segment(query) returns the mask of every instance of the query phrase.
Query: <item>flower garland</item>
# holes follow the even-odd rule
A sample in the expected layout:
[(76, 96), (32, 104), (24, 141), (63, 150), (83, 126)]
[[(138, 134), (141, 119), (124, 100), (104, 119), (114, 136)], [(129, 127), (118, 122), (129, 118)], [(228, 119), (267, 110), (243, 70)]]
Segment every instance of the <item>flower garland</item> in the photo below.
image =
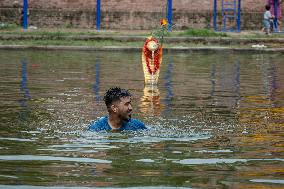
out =
[(157, 49), (154, 52), (154, 70), (151, 69), (149, 60), (153, 61), (152, 60), (152, 51), (151, 51), (147, 48), (147, 44), (151, 41), (153, 41), (157, 43), (158, 45), (158, 40), (157, 40), (153, 38), (149, 38), (151, 39), (147, 39), (144, 45), (143, 50), (145, 58), (147, 69), (150, 74), (155, 74), (160, 67), (160, 64), (161, 60), (160, 62), (162, 55), (162, 47), (159, 45)]

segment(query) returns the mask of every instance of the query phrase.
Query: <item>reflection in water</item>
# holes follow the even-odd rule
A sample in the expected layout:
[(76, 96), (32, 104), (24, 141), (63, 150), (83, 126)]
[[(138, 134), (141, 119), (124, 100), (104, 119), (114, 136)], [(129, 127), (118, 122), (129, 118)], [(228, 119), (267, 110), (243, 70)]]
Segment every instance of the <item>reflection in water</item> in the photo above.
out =
[(264, 93), (265, 93), (267, 97), (272, 103), (271, 105), (274, 106), (275, 94), (275, 93), (277, 89), (277, 75), (275, 65), (273, 62), (265, 61), (264, 60), (262, 56), (262, 63), (261, 67), (263, 79), (264, 87)]
[[(211, 91), (210, 93), (211, 97), (214, 97), (215, 96), (216, 86), (216, 65), (214, 64), (212, 64), (211, 69), (210, 79), (211, 81)], [(216, 104), (215, 100), (213, 103), (212, 101), (212, 105)], [(213, 99), (214, 101), (214, 98), (212, 98)]]
[(100, 59), (97, 58), (96, 60), (95, 69), (95, 84), (93, 86), (93, 90), (95, 94), (96, 101), (100, 101), (101, 100), (101, 96), (99, 95), (100, 87), (100, 66), (101, 62), (100, 64)]
[[(211, 90), (210, 94), (213, 100), (212, 105), (217, 106), (221, 104), (225, 105), (230, 108), (236, 108), (239, 106), (240, 96), (241, 96), (240, 91), (240, 61), (238, 60), (228, 68), (224, 66), (223, 65), (220, 69), (220, 77), (218, 80), (218, 71), (215, 64), (213, 63), (211, 67), (210, 77), (211, 85)], [(222, 97), (218, 94), (220, 89), (217, 88), (220, 87), (222, 92), (223, 91), (227, 93), (228, 93), (228, 99), (225, 101), (219, 97)]]
[(239, 107), (239, 102), (241, 97), (240, 96), (240, 62), (238, 59), (234, 65), (234, 85), (233, 83), (235, 90), (234, 88), (235, 97), (236, 95), (235, 102), (235, 107)]
[[(172, 98), (174, 94), (172, 88), (172, 79), (173, 65), (172, 58), (170, 54), (167, 55), (169, 55), (168, 60), (168, 65), (164, 78), (165, 81), (164, 84), (166, 90), (166, 94), (165, 98), (161, 101), (159, 89), (157, 85), (147, 85), (145, 86), (143, 91), (144, 95), (141, 99), (141, 103), (140, 107), (142, 112), (145, 113), (153, 115), (159, 115), (163, 112), (164, 113), (170, 111), (170, 104), (172, 100)], [(162, 101), (163, 103), (160, 102)]]
[(142, 96), (141, 101), (140, 107), (140, 111), (146, 114), (155, 115), (160, 115), (162, 111), (164, 108), (160, 101), (160, 93), (158, 88), (157, 85), (146, 85), (143, 90), (144, 95)]
[(165, 104), (165, 108), (164, 113), (170, 111), (170, 104), (174, 95), (172, 87), (172, 80), (173, 64), (172, 57), (170, 53), (168, 55), (168, 65), (164, 78), (165, 82), (164, 85), (166, 89), (166, 96), (163, 100), (164, 104)]
[[(243, 138), (243, 141), (254, 145), (265, 146), (268, 142), (276, 141), (282, 138), (283, 131), (283, 127), (284, 108), (279, 104), (278, 100), (282, 98), (282, 94), (278, 92), (278, 86), (277, 82), (280, 75), (277, 74), (277, 69), (274, 63), (270, 59), (265, 59), (263, 55), (258, 55), (258, 66), (260, 66), (262, 82), (262, 86), (263, 85), (258, 94), (249, 95), (244, 97), (243, 106), (240, 110), (240, 121), (242, 125), (250, 125), (250, 131), (254, 134), (253, 137), (249, 137)], [(268, 154), (273, 153), (281, 153), (284, 145), (280, 146), (276, 144), (270, 147), (271, 152), (267, 152)], [(277, 135), (268, 135), (268, 133), (272, 131)]]
[(28, 106), (28, 100), (32, 99), (31, 98), (29, 90), (27, 84), (28, 79), (27, 78), (27, 66), (28, 62), (26, 58), (23, 58), (21, 61), (22, 67), (21, 65), (22, 70), (21, 75), (20, 90), (23, 95), (23, 98), (19, 100), (21, 107), (23, 107), (24, 111), (20, 112), (20, 117), (21, 119), (25, 119), (27, 117), (27, 113), (28, 113), (30, 108)]

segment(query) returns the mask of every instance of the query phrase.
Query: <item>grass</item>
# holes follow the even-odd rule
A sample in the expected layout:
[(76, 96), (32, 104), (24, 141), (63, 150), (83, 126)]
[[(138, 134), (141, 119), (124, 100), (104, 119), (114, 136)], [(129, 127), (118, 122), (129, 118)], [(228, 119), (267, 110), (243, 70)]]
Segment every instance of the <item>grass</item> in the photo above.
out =
[[(111, 30), (105, 31), (98, 31), (94, 29), (70, 28), (41, 28), (33, 30), (29, 29), (25, 31), (20, 27), (14, 24), (6, 24), (0, 23), (0, 30), (2, 35), (7, 35), (30, 36), (44, 36), (44, 39), (54, 39), (62, 37), (73, 37), (84, 36), (131, 36), (148, 36), (151, 34), (151, 30), (145, 31), (109, 31)], [(240, 38), (284, 38), (284, 34), (275, 34), (268, 36), (264, 34), (259, 31), (248, 31), (250, 32), (243, 31), (240, 33), (236, 33), (230, 32), (226, 33), (222, 32), (215, 32), (209, 29), (200, 29), (190, 28), (190, 29), (179, 31), (173, 30), (172, 32), (166, 33), (165, 37), (180, 37), (178, 36), (185, 37), (217, 37)]]
[[(0, 45), (38, 45), (45, 46), (49, 45), (60, 46), (89, 46), (93, 47), (116, 46), (138, 47), (142, 47), (144, 43), (144, 40), (139, 38), (134, 38), (124, 41), (119, 38), (110, 39), (104, 38), (88, 38), (88, 36), (130, 36), (140, 36), (145, 37), (150, 35), (151, 31), (97, 31), (94, 29), (61, 28), (53, 28), (51, 29), (43, 28), (32, 30), (29, 29), (25, 31), (17, 25), (0, 24), (0, 31), (3, 38), (0, 39)], [(284, 38), (284, 34), (274, 34), (269, 37), (258, 31), (254, 31), (237, 33), (225, 33), (217, 32), (207, 29), (192, 29), (194, 28), (183, 31), (173, 31), (168, 33), (167, 37), (200, 37), (205, 39), (197, 41), (195, 40), (177, 41), (165, 39), (164, 47), (172, 47), (177, 46), (181, 47), (202, 46), (210, 46), (214, 45), (221, 46), (236, 46), (240, 47), (243, 45), (247, 47), (252, 45), (249, 41), (246, 44), (240, 43), (233, 39), (241, 39), (239, 38), (253, 39), (260, 38), (259, 44), (264, 42), (260, 41), (264, 38)], [(221, 43), (213, 43), (209, 41), (214, 39), (214, 37), (226, 37), (227, 41), (231, 39), (233, 43)], [(281, 47), (282, 43), (278, 43), (272, 44), (268, 42), (264, 45), (270, 46)], [(20, 37), (22, 36), (29, 36), (27, 37)]]
[(52, 38), (56, 37), (73, 36), (79, 36), (86, 35), (91, 36), (98, 35), (98, 32), (96, 31), (84, 31), (76, 32), (60, 30), (50, 31), (39, 30), (29, 31), (25, 31), (21, 29), (18, 28), (17, 30), (8, 30), (0, 32), (3, 34), (10, 35), (26, 35), (43, 36)]
[(217, 32), (211, 31), (213, 30), (205, 29), (196, 29), (190, 28), (192, 29), (187, 29), (186, 31), (182, 32), (179, 34), (180, 36), (201, 37), (228, 37), (227, 33)]
[(19, 28), (16, 24), (2, 23), (0, 23), (0, 31), (5, 30), (13, 30)]
[[(33, 30), (28, 30), (24, 31), (23, 29), (16, 25), (13, 25), (13, 27), (3, 27), (1, 32), (2, 34), (11, 35), (29, 35), (42, 36), (49, 37), (54, 38), (52, 37), (71, 36), (85, 36), (106, 35), (111, 35), (116, 36), (120, 35), (129, 36), (149, 36), (151, 33), (151, 31), (106, 31), (100, 32), (102, 31), (96, 31), (95, 29), (89, 30), (84, 29), (68, 28), (60, 28), (48, 29), (44, 28)], [(229, 36), (225, 33), (215, 32), (211, 30), (205, 29), (187, 29), (189, 30), (181, 31), (177, 31), (170, 32), (165, 35), (167, 37), (186, 36), (190, 37), (194, 36), (195, 37), (224, 37)]]
[(124, 42), (109, 40), (101, 40), (97, 41), (93, 40), (59, 40), (53, 39), (55, 40), (46, 39), (48, 40), (0, 40), (0, 45), (35, 45), (44, 46), (48, 45), (59, 46), (90, 46), (95, 47), (114, 46), (119, 46), (138, 47), (142, 47), (144, 42), (143, 41), (139, 42)]

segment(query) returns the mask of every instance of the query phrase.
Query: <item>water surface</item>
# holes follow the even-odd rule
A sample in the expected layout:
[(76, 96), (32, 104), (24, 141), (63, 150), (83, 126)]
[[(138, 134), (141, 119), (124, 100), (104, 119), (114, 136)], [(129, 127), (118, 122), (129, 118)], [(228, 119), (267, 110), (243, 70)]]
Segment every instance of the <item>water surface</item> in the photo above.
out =
[[(145, 88), (140, 53), (120, 52), (35, 51), (0, 50), (0, 177), (0, 188), (84, 188), (99, 187), (122, 188), (163, 188), (168, 187), (205, 188), (283, 188), (284, 162), (283, 128), (284, 124), (284, 55), (279, 53), (271, 54), (222, 52), (218, 53), (202, 53), (192, 52), (184, 53), (164, 52), (158, 88)], [(107, 114), (102, 98), (105, 91), (111, 86), (118, 86), (129, 89), (133, 95), (134, 117), (145, 122), (149, 130), (141, 132), (95, 133), (87, 131), (88, 125), (91, 121)]]

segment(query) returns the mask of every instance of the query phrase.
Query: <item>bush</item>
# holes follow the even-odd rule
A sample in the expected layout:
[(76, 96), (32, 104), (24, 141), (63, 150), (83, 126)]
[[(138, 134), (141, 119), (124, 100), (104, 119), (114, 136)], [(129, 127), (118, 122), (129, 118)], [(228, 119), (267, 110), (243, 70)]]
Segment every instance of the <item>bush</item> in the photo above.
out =
[(208, 29), (196, 29), (190, 28), (192, 29), (188, 29), (180, 34), (180, 35), (185, 36), (194, 36), (199, 37), (197, 36), (204, 37), (227, 37), (227, 34), (226, 33), (216, 32), (212, 31)]
[(0, 23), (0, 30), (4, 30), (5, 28), (5, 30), (10, 29), (14, 29), (19, 27), (15, 24), (4, 23)]

